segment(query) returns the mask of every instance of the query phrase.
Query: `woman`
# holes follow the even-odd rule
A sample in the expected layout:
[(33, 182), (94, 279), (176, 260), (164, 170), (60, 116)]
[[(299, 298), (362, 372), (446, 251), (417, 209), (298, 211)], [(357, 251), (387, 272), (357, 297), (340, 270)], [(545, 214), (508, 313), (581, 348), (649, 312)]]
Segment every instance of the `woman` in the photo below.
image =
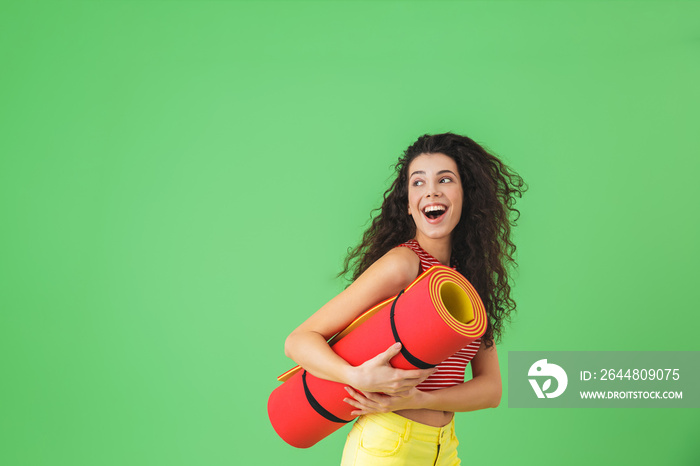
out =
[[(500, 338), (504, 322), (516, 305), (511, 298), (507, 270), (514, 262), (512, 255), (516, 248), (510, 238), (511, 218), (515, 199), (525, 191), (522, 179), (471, 139), (451, 133), (422, 136), (406, 150), (396, 166), (397, 177), (385, 194), (381, 209), (364, 235), (362, 242), (346, 259), (344, 273), (353, 272), (352, 284), (326, 304), (290, 334), (285, 345), (286, 354), (315, 376), (349, 385), (347, 403), (356, 408), (352, 413), (360, 417), (349, 434), (343, 456), (343, 464), (459, 464), (454, 433), (454, 412), (496, 407), (501, 399), (501, 379), (494, 339)], [(439, 264), (452, 266), (469, 280), (482, 298), (490, 322), (483, 337), (433, 369), (402, 370), (391, 367), (388, 361), (400, 351), (399, 343), (355, 368), (335, 354), (327, 343), (328, 339), (373, 305), (397, 294), (429, 266)], [(464, 383), (464, 368), (471, 359), (473, 378)]]

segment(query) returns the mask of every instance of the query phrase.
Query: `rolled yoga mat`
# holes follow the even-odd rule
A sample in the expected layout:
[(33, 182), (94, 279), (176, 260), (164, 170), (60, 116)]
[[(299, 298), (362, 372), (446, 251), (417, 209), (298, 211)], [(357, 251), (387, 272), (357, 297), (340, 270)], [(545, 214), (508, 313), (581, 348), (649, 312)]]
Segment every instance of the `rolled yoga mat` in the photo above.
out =
[[(438, 364), (484, 334), (487, 324), (487, 316), (482, 302), (472, 285), (455, 270), (444, 266), (434, 266), (424, 272), (397, 296), (380, 303), (361, 315), (346, 329), (329, 341), (334, 351), (352, 365), (357, 366), (381, 353), (396, 342), (402, 342), (402, 351), (389, 362), (393, 367), (403, 369), (430, 368)], [(356, 409), (342, 400), (348, 396), (343, 384), (318, 378), (297, 367), (277, 378), (285, 382), (273, 391), (268, 402), (268, 415), (275, 430), (282, 439), (294, 447), (308, 448), (356, 418), (349, 413)]]

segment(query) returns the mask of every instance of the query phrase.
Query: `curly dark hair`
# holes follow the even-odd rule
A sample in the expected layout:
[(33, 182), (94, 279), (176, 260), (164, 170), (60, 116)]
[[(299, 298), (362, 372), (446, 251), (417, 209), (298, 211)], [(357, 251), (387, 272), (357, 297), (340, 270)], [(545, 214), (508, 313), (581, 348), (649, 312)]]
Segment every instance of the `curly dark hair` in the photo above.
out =
[(453, 232), (451, 261), (453, 266), (472, 283), (482, 299), (490, 319), (483, 340), (488, 348), (501, 339), (504, 322), (510, 320), (510, 313), (515, 310), (515, 302), (511, 297), (508, 270), (517, 266), (513, 256), (516, 248), (511, 239), (511, 228), (520, 216), (520, 212), (514, 208), (516, 197), (521, 198), (527, 187), (520, 176), (484, 148), (468, 137), (449, 133), (432, 135), (424, 134), (406, 150), (395, 166), (396, 178), (385, 193), (381, 208), (375, 209), (371, 213), (379, 212), (372, 220), (359, 245), (349, 250), (340, 276), (351, 274), (353, 280), (357, 279), (369, 266), (393, 248), (415, 237), (416, 231), (414, 220), (407, 214), (408, 198), (408, 168), (412, 160), (422, 154), (444, 153), (456, 162), (463, 187), (463, 206), (460, 220)]

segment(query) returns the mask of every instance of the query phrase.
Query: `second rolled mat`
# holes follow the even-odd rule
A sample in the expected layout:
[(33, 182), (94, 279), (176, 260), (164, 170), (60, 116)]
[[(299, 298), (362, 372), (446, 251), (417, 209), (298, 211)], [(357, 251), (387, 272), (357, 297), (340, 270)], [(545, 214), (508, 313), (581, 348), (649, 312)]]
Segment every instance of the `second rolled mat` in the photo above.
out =
[[(391, 366), (402, 369), (429, 368), (438, 364), (484, 334), (487, 324), (487, 316), (482, 302), (472, 285), (458, 272), (446, 266), (434, 266), (427, 270), (398, 295), (379, 304), (363, 314), (330, 342), (334, 351), (352, 365), (357, 366), (387, 349), (395, 342), (402, 342), (402, 352), (390, 360)], [(268, 402), (268, 415), (275, 430), (282, 439), (291, 445), (300, 448), (310, 447), (355, 418), (350, 413), (354, 408), (342, 400), (348, 396), (343, 384), (318, 378), (297, 367), (278, 377), (285, 382), (273, 391)]]

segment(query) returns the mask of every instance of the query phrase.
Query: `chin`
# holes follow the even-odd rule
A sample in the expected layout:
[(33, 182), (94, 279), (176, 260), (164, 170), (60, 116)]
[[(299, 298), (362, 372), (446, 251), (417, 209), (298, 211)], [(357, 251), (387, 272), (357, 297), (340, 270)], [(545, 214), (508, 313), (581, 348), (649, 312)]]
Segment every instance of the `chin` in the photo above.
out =
[(431, 239), (440, 239), (449, 238), (451, 234), (451, 229), (449, 232), (445, 231), (439, 231), (441, 230), (437, 231), (434, 231), (422, 232), (423, 236), (424, 236)]

